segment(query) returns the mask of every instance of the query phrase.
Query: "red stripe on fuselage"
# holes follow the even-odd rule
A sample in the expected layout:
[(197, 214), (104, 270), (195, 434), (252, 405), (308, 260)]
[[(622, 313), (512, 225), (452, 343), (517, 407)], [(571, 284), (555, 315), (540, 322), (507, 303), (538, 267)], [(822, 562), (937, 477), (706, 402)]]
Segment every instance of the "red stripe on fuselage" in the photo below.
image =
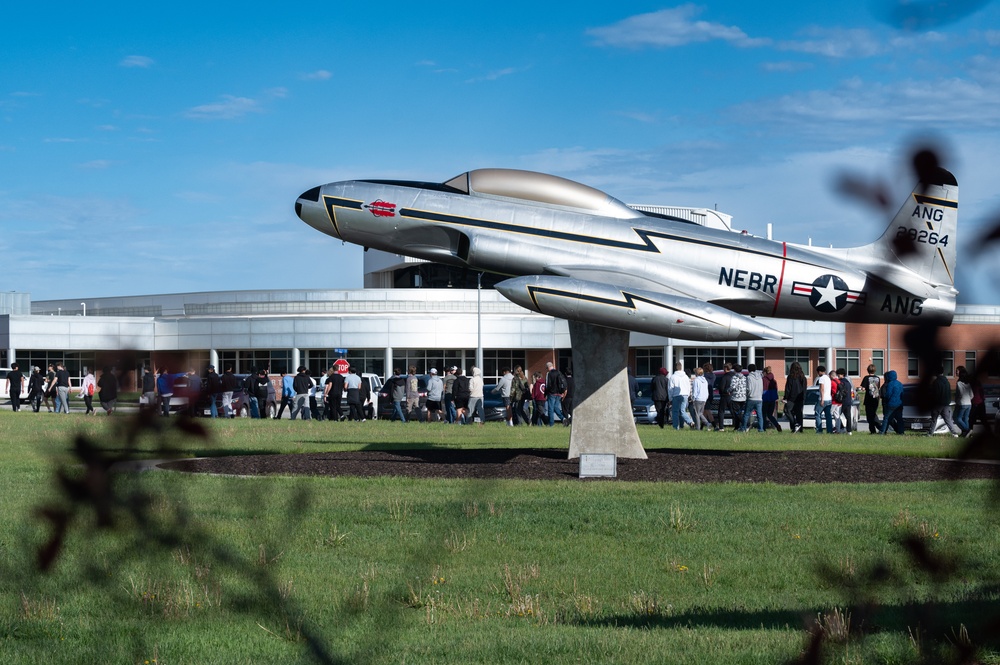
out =
[(787, 256), (787, 242), (782, 242), (783, 250), (783, 257), (781, 270), (774, 306), (772, 313), (772, 318), (776, 314), (782, 290), (783, 280)]

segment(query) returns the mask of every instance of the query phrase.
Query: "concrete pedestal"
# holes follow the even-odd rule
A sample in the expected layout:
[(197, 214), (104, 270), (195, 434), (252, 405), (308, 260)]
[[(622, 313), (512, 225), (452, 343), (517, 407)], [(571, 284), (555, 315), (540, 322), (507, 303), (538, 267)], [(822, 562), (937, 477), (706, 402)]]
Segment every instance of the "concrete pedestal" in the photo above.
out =
[(578, 458), (581, 453), (613, 453), (621, 458), (647, 459), (646, 454), (639, 439), (632, 413), (628, 390), (627, 363), (629, 332), (569, 320), (574, 363), (574, 402), (569, 453), (569, 459)]

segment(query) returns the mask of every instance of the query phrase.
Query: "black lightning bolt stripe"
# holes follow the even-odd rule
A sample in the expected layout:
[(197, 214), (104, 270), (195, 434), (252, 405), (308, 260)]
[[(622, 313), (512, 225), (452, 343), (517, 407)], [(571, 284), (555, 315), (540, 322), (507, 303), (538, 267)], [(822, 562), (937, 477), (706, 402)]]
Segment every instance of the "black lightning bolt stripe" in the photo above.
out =
[(608, 298), (577, 293), (554, 288), (529, 285), (527, 289), (529, 295), (536, 308), (541, 312), (542, 309), (537, 300), (537, 294), (556, 296), (634, 310), (637, 309), (636, 302), (644, 302), (662, 308), (680, 312), (687, 317), (694, 318), (711, 323), (716, 323), (709, 319), (665, 304), (645, 297), (621, 291), (622, 300)]
[(323, 196), (324, 200), (328, 209), (332, 209), (334, 207), (343, 207), (358, 210), (362, 210), (363, 201), (347, 199), (329, 196)]
[(631, 227), (643, 242), (632, 242), (520, 225), (405, 208), (400, 210), (400, 216), (427, 221), (495, 230), (596, 245), (654, 253), (660, 253), (652, 239), (657, 238), (709, 247), (732, 250), (737, 249), (741, 252), (779, 259), (783, 258), (780, 253), (734, 247), (728, 244), (702, 240), (679, 235), (650, 231)]
[(337, 222), (335, 208), (340, 207), (358, 210), (362, 210), (363, 201), (347, 199), (329, 196), (323, 196), (324, 202), (331, 222), (338, 237), (343, 238), (340, 232), (339, 226)]
[(914, 195), (917, 203), (927, 205), (933, 205), (952, 208), (957, 208), (959, 202), (920, 195)]

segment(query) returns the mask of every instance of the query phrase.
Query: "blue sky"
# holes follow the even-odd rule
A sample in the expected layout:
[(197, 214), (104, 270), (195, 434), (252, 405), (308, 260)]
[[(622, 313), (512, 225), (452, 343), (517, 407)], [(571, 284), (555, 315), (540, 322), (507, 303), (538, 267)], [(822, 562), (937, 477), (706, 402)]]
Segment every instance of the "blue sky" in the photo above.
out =
[[(935, 145), (961, 184), (959, 286), (966, 302), (1000, 304), (1000, 254), (994, 251), (974, 259), (966, 249), (1000, 213), (997, 168), (1000, 147), (1000, 4), (954, 0), (948, 17), (932, 14), (898, 28), (893, 2), (790, 3), (508, 2), (500, 6), (471, 3), (93, 3), (7, 7), (0, 29), (0, 250), (7, 266), (0, 289), (31, 292), (33, 300), (211, 290), (273, 288), (360, 288), (363, 251), (315, 232), (293, 216), (294, 198), (319, 183), (362, 177), (444, 180), (471, 168), (504, 167), (545, 171), (583, 182), (628, 202), (714, 207), (734, 215), (734, 225), (761, 236), (772, 222), (777, 240), (843, 246), (867, 243), (882, 233), (890, 217), (837, 193), (834, 182), (844, 172), (885, 185), (895, 210), (913, 186), (906, 155), (916, 142)], [(936, 6), (932, 0), (911, 0), (910, 10)]]

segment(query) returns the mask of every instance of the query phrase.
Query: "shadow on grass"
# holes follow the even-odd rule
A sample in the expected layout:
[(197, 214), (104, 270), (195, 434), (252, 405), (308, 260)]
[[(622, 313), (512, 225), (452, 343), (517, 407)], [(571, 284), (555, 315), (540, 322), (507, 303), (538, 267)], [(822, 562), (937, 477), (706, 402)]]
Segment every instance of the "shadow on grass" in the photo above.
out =
[[(985, 647), (1000, 647), (1000, 622), (990, 615), (996, 608), (995, 598), (1000, 589), (993, 586), (978, 593), (983, 599), (950, 602), (938, 601), (881, 606), (877, 608), (856, 607), (839, 610), (849, 622), (850, 637), (855, 638), (885, 632), (910, 634), (917, 629), (928, 639), (953, 640), (962, 625)], [(715, 628), (735, 630), (772, 629), (776, 630), (809, 626), (819, 618), (821, 622), (835, 611), (833, 607), (798, 610), (765, 610), (745, 611), (724, 609), (688, 612), (664, 615), (654, 611), (650, 614), (634, 613), (607, 615), (595, 619), (582, 618), (569, 622), (576, 626), (650, 629)]]

